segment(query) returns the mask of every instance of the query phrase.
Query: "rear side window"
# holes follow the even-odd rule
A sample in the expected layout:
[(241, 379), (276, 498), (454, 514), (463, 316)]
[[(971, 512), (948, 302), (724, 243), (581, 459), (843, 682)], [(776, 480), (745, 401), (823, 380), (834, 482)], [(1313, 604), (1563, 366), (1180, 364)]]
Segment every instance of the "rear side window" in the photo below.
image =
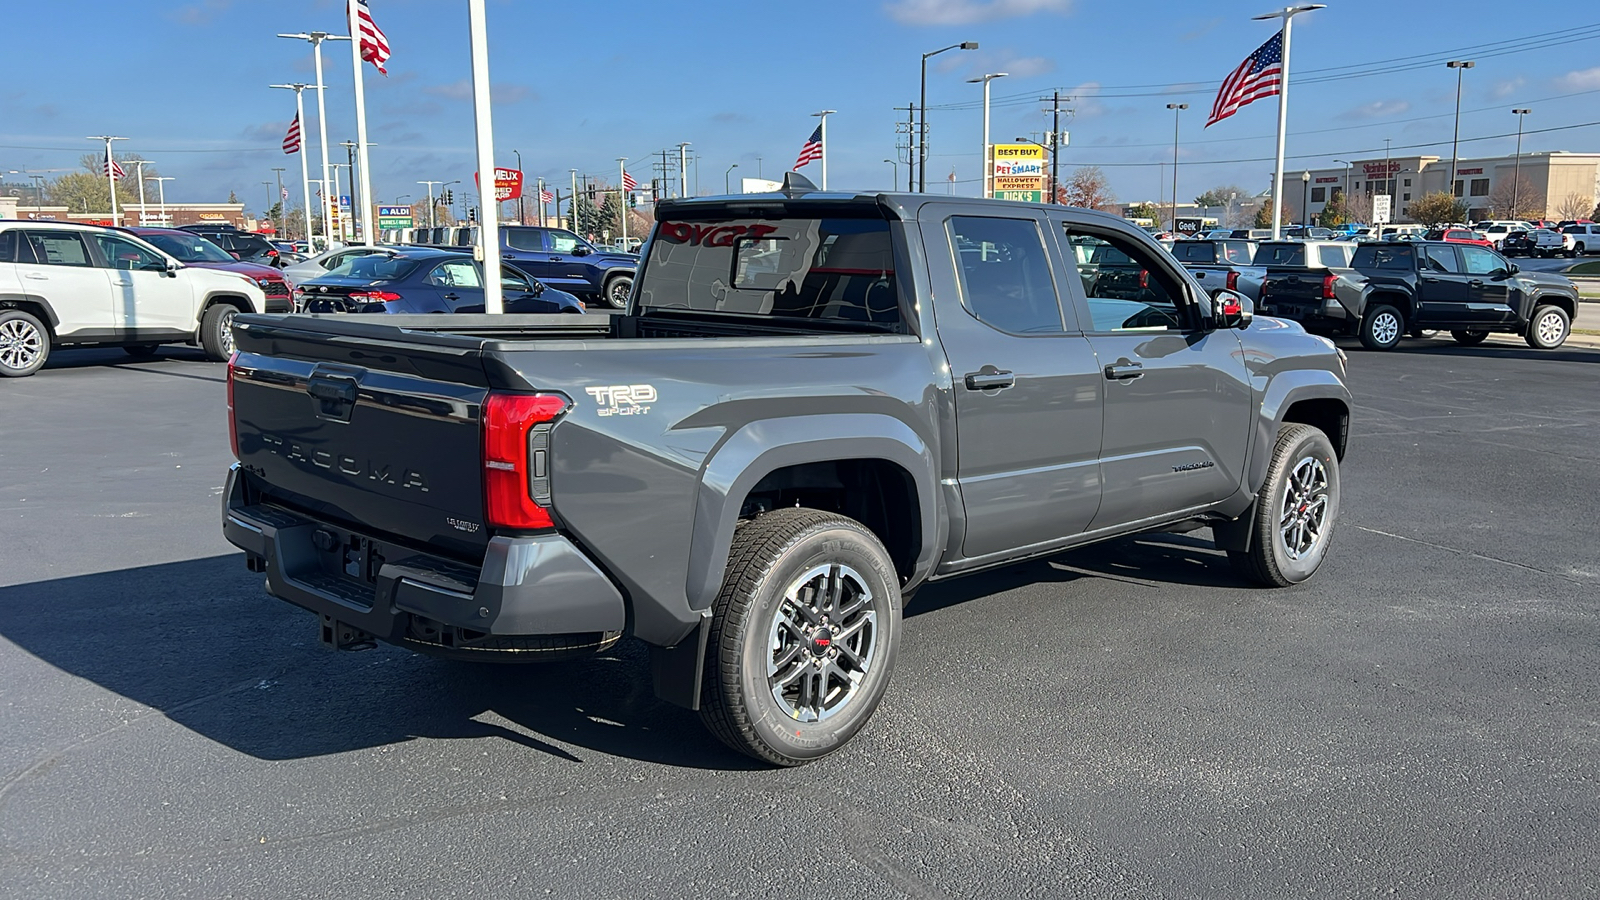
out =
[(1215, 245), (1208, 242), (1188, 241), (1179, 241), (1172, 246), (1172, 255), (1181, 262), (1200, 263), (1212, 263), (1216, 261), (1216, 254)]
[(538, 229), (510, 228), (507, 232), (507, 245), (513, 249), (531, 252), (541, 252), (545, 249), (544, 232)]
[[(661, 222), (653, 233), (640, 282), (639, 307), (782, 318), (826, 319), (899, 326), (901, 319), (889, 223), (881, 218), (824, 217)], [(551, 232), (556, 239), (567, 232)]]
[(73, 232), (28, 231), (23, 234), (37, 261), (44, 264), (55, 265), (88, 267), (92, 264), (87, 248), (78, 234)]
[(364, 255), (347, 258), (327, 274), (331, 276), (338, 276), (367, 279), (378, 281), (393, 281), (406, 277), (419, 265), (419, 261), (408, 258), (373, 255)]
[(1318, 254), (1321, 266), (1329, 268), (1343, 268), (1349, 265), (1351, 251), (1349, 247), (1343, 247), (1335, 245), (1326, 245), (1318, 248)]
[(1299, 243), (1286, 243), (1272, 244), (1262, 244), (1257, 251), (1255, 264), (1265, 266), (1301, 266), (1306, 265), (1306, 245)]
[(952, 217), (947, 224), (965, 306), (976, 318), (999, 330), (1020, 334), (1060, 333), (1064, 330), (1059, 301), (1039, 227), (1033, 220), (980, 217)]
[(1363, 245), (1357, 248), (1351, 264), (1352, 268), (1388, 269), (1397, 270), (1411, 270), (1415, 268), (1414, 249), (1405, 243), (1378, 245)]
[(0, 232), (0, 263), (14, 263), (18, 261), (16, 249), (18, 243), (16, 230)]

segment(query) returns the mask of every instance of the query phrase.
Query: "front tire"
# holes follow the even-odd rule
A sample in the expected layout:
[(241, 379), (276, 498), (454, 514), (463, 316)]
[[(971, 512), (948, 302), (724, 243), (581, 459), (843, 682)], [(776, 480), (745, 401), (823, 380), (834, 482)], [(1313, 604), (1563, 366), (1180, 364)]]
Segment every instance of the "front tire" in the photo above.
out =
[(633, 281), (633, 276), (622, 275), (613, 277), (605, 281), (602, 296), (606, 304), (612, 308), (619, 309), (625, 309), (632, 293)]
[(238, 311), (235, 307), (224, 303), (219, 303), (207, 309), (202, 319), (200, 334), (201, 344), (208, 358), (213, 361), (224, 362), (230, 358), (234, 348), (231, 324)]
[(1339, 464), (1330, 440), (1323, 432), (1309, 425), (1290, 423), (1280, 429), (1266, 477), (1252, 509), (1249, 550), (1227, 552), (1238, 574), (1257, 584), (1270, 587), (1287, 587), (1310, 579), (1325, 557), (1339, 513), (1341, 492)]
[(897, 652), (902, 601), (893, 561), (872, 531), (850, 518), (811, 509), (789, 507), (738, 524), (722, 589), (714, 603), (704, 674), (700, 716), (709, 729), (729, 747), (774, 765), (791, 766), (812, 762), (840, 748), (866, 724), (885, 692)]
[(1539, 306), (1535, 310), (1525, 334), (1525, 340), (1533, 348), (1546, 350), (1558, 348), (1564, 343), (1570, 332), (1570, 319), (1564, 310), (1555, 306)]
[(1483, 343), (1489, 335), (1488, 331), (1465, 330), (1452, 330), (1451, 335), (1455, 342), (1463, 346), (1474, 346)]
[(38, 318), (21, 310), (0, 310), (0, 377), (25, 377), (33, 374), (43, 367), (50, 353), (50, 334)]
[(1398, 344), (1406, 329), (1403, 317), (1395, 307), (1381, 304), (1368, 309), (1362, 322), (1359, 335), (1362, 345), (1369, 350), (1391, 350)]

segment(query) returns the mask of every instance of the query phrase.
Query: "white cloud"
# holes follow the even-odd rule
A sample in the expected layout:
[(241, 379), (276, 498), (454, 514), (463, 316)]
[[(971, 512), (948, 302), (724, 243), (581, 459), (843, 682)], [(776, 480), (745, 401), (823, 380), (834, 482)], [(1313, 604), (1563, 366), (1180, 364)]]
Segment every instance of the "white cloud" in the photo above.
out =
[(1527, 82), (1523, 77), (1519, 76), (1510, 79), (1497, 82), (1490, 90), (1490, 98), (1497, 100), (1503, 100), (1509, 97), (1522, 87)]
[(1099, 82), (1092, 81), (1079, 84), (1065, 93), (1070, 100), (1070, 105), (1076, 118), (1090, 118), (1101, 115), (1106, 112), (1106, 107), (1096, 99), (1102, 87)]
[(1064, 14), (1070, 10), (1073, 0), (896, 0), (885, 5), (885, 11), (895, 20), (907, 25), (960, 25), (1033, 15), (1042, 12)]
[[(504, 82), (491, 83), (491, 101), (500, 104), (512, 104), (527, 99), (537, 100), (539, 96), (523, 85)], [(472, 100), (472, 85), (466, 78), (457, 81), (423, 88), (423, 93), (430, 95), (453, 100), (468, 101)]]
[(1583, 70), (1573, 71), (1557, 79), (1559, 85), (1572, 90), (1586, 90), (1600, 88), (1600, 67)]
[(1369, 120), (1387, 118), (1405, 113), (1411, 108), (1411, 104), (1404, 100), (1380, 100), (1353, 108), (1340, 114), (1338, 118), (1345, 120)]

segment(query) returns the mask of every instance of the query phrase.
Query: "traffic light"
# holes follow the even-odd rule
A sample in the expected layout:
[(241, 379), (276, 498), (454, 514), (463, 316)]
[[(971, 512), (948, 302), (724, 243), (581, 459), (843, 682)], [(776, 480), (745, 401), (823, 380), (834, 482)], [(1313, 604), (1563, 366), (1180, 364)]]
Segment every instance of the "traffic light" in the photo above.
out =
[(443, 193), (442, 198), (442, 202), (446, 207), (453, 205), (453, 191), (446, 189)]
[(478, 219), (478, 207), (469, 207), (467, 211), (467, 220), (472, 223), (476, 223)]

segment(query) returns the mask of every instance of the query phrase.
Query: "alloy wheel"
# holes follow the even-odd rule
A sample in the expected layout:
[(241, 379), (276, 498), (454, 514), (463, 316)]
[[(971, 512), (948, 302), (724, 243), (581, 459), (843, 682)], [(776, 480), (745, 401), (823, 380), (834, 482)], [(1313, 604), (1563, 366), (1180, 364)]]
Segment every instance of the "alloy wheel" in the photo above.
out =
[(1541, 316), (1536, 326), (1536, 333), (1541, 343), (1547, 346), (1555, 346), (1559, 344), (1564, 336), (1566, 326), (1561, 314), (1554, 311), (1550, 311)]
[(45, 349), (45, 339), (43, 334), (31, 323), (22, 319), (12, 319), (0, 324), (0, 363), (11, 369), (22, 370), (30, 368), (36, 364)]
[(1373, 319), (1372, 326), (1372, 335), (1380, 344), (1389, 344), (1397, 340), (1400, 334), (1401, 324), (1397, 316), (1388, 312), (1382, 312)]
[(1294, 560), (1301, 560), (1314, 551), (1324, 535), (1329, 505), (1329, 476), (1321, 459), (1308, 455), (1295, 464), (1286, 483), (1283, 506), (1280, 513), (1279, 532), (1288, 556)]
[(866, 579), (849, 565), (832, 564), (813, 567), (791, 582), (777, 607), (769, 632), (768, 685), (781, 710), (796, 721), (813, 722), (825, 720), (842, 710), (854, 698), (878, 654), (877, 615)]
[(230, 309), (220, 314), (218, 318), (219, 344), (223, 351), (223, 355), (231, 355), (234, 350), (234, 338), (231, 326), (233, 321), (237, 314), (235, 310)]

